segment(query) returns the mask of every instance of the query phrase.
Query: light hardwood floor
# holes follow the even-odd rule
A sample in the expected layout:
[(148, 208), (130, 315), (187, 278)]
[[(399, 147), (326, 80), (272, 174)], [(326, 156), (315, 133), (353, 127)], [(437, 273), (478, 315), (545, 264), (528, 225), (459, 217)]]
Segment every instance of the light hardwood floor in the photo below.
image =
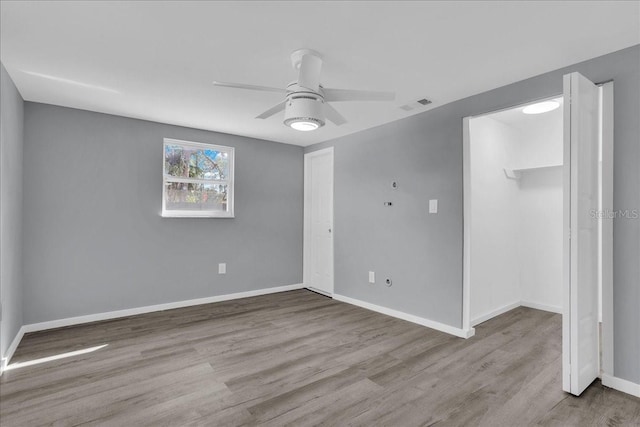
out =
[(597, 381), (579, 399), (561, 392), (561, 315), (520, 307), (476, 327), (477, 335), (466, 341), (433, 330), (333, 300), (305, 290), (301, 290), (142, 315), (25, 335), (11, 363), (17, 363), (107, 344), (95, 352), (7, 371), (0, 380), (0, 422), (1, 426), (81, 425), (139, 426), (144, 425), (190, 425), (223, 426), (244, 425), (295, 426), (318, 425), (456, 426), (597, 425), (609, 426), (640, 425), (640, 399), (604, 387)]

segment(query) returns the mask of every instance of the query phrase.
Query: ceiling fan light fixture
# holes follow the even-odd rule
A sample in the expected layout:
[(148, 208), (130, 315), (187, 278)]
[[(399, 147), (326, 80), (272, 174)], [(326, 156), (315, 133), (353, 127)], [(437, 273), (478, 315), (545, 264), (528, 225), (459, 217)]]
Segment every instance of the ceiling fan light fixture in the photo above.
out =
[(296, 94), (298, 93), (290, 93), (287, 98), (285, 108), (284, 124), (295, 130), (302, 131), (313, 131), (325, 125), (323, 100), (320, 95), (312, 93)]
[[(316, 130), (324, 126), (326, 120), (337, 126), (341, 126), (348, 121), (329, 103), (341, 101), (391, 101), (396, 98), (394, 93), (363, 90), (325, 88), (320, 83), (320, 74), (322, 66), (322, 55), (315, 51), (308, 49), (299, 49), (291, 54), (292, 66), (297, 71), (298, 79), (288, 85), (283, 89), (271, 87), (236, 83), (213, 81), (214, 85), (223, 87), (272, 92), (285, 93), (285, 99), (258, 115), (255, 119), (266, 119), (284, 111), (284, 125), (298, 131), (306, 132)], [(431, 102), (424, 98), (418, 102), (426, 104)]]
[(317, 119), (313, 118), (291, 118), (284, 121), (285, 124), (295, 130), (300, 131), (312, 131), (317, 129), (324, 125), (324, 123)]

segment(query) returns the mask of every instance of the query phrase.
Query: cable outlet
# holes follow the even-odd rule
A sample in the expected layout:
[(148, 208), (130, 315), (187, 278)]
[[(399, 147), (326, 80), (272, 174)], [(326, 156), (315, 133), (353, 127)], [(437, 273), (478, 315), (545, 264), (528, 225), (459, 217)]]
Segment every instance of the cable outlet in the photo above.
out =
[(385, 281), (385, 285), (388, 287), (391, 287), (392, 285), (392, 280), (389, 278), (388, 277)]

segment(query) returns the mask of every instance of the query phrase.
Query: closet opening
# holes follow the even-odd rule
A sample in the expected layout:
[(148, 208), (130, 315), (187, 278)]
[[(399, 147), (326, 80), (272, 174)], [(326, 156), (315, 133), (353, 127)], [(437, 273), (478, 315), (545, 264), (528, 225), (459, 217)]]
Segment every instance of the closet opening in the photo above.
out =
[(563, 97), (557, 97), (475, 117), (469, 119), (470, 231), (470, 274), (472, 286), (470, 290), (470, 324), (474, 326), (515, 308), (521, 306), (562, 314), (563, 295)]
[(514, 316), (530, 318), (531, 330), (513, 330), (514, 335), (540, 340), (540, 348), (546, 349), (539, 356), (553, 360), (554, 377), (563, 390), (578, 395), (598, 376), (605, 382), (613, 373), (613, 328), (612, 265), (613, 216), (605, 214), (612, 211), (613, 151), (613, 82), (596, 85), (577, 72), (564, 76), (564, 93), (552, 97), (464, 119), (463, 157), (464, 201), (463, 328), (475, 334), (474, 327), (490, 321), (507, 322)]

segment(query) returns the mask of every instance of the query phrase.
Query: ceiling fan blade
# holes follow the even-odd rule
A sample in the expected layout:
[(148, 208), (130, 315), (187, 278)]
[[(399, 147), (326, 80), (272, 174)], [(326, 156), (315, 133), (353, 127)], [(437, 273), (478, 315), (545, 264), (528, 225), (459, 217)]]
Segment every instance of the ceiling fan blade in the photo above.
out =
[(255, 118), (262, 119), (266, 119), (285, 109), (285, 101), (284, 101), (277, 104), (259, 115)]
[(302, 56), (300, 64), (298, 81), (298, 85), (316, 92), (319, 90), (320, 78), (320, 73), (322, 65), (322, 60), (320, 57), (313, 54), (306, 54)]
[(395, 99), (395, 93), (389, 92), (370, 91), (360, 90), (339, 89), (323, 88), (324, 98), (326, 102), (347, 101), (391, 101)]
[(252, 85), (237, 83), (224, 82), (214, 81), (212, 85), (223, 87), (235, 88), (251, 90), (262, 91), (275, 92), (282, 93), (286, 93), (285, 89), (269, 87), (264, 86)]
[(337, 126), (339, 126), (346, 123), (346, 119), (332, 106), (329, 104), (325, 102), (324, 104), (325, 112), (325, 117), (332, 122)]

